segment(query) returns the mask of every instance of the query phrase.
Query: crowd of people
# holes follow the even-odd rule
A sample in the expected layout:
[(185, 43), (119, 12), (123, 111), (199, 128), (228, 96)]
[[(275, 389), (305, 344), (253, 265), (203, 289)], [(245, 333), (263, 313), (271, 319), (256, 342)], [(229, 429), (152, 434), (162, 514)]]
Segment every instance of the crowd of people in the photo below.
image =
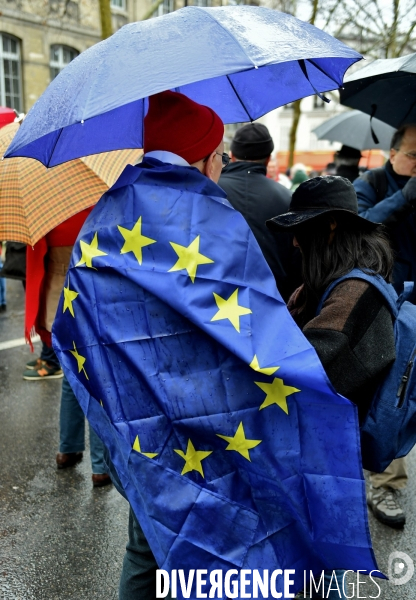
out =
[[(243, 126), (236, 133), (231, 143), (229, 156), (224, 153), (223, 126), (216, 114), (173, 91), (160, 94), (163, 100), (164, 119), (189, 120), (186, 143), (183, 147), (160, 135), (155, 124), (159, 118), (155, 97), (150, 97), (150, 109), (145, 121), (145, 157), (154, 159), (153, 172), (163, 192), (163, 164), (186, 166), (203, 181), (208, 180), (225, 191), (229, 202), (246, 220), (275, 278), (277, 287), (297, 324), (316, 351), (335, 390), (356, 404), (361, 422), (366, 416), (375, 390), (396, 357), (391, 315), (377, 290), (367, 282), (356, 280), (345, 281), (335, 288), (318, 312), (319, 301), (331, 282), (357, 268), (379, 275), (400, 290), (405, 281), (416, 281), (416, 125), (402, 127), (393, 137), (389, 159), (383, 168), (363, 173), (359, 170), (360, 151), (343, 145), (322, 173), (312, 172), (299, 163), (282, 175), (273, 157), (274, 143), (266, 126), (255, 123)], [(29, 382), (62, 378), (62, 388), (59, 437), (56, 464), (58, 469), (74, 468), (82, 458), (85, 447), (85, 418), (52, 346), (51, 330), (61, 292), (66, 300), (72, 292), (66, 282), (66, 274), (73, 246), (83, 223), (89, 214), (88, 209), (59, 226), (26, 252), (26, 310), (25, 333), (29, 342), (34, 331), (42, 337), (41, 355), (28, 362), (22, 376)], [(120, 600), (154, 597), (155, 560), (136, 516), (131, 511), (127, 551), (120, 586)], [(402, 527), (406, 521), (399, 500), (399, 490), (405, 488), (407, 480), (405, 458), (393, 462), (384, 473), (371, 473), (368, 504), (377, 519), (391, 527)], [(89, 427), (93, 487), (115, 484), (123, 494), (121, 482), (110, 465), (106, 449), (94, 430)], [(0, 311), (6, 311), (5, 280), (0, 277)], [(328, 598), (339, 598), (339, 594), (329, 593)]]

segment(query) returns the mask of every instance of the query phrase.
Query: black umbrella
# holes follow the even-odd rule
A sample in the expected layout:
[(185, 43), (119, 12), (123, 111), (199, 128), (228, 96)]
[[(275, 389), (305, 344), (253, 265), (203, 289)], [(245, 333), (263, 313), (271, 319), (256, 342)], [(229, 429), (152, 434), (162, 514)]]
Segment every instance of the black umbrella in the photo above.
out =
[(416, 53), (399, 58), (376, 60), (345, 79), (343, 86), (340, 91), (340, 98), (341, 104), (360, 110), (396, 128), (405, 123), (416, 123)]

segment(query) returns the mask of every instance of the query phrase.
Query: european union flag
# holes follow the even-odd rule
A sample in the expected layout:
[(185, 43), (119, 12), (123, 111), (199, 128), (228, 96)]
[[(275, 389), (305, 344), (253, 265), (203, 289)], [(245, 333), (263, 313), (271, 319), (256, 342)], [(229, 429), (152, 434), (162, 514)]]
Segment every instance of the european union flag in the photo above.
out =
[(296, 590), (303, 587), (303, 571), (329, 569), (376, 570), (369, 535), (355, 406), (334, 392), (315, 352), (291, 318), (275, 286), (274, 279), (244, 218), (229, 205), (221, 189), (194, 169), (170, 165), (149, 158), (137, 167), (128, 166), (113, 188), (103, 196), (87, 220), (77, 240), (54, 327), (54, 345), (70, 383), (89, 421), (108, 448), (127, 495), (161, 569), (295, 569)]

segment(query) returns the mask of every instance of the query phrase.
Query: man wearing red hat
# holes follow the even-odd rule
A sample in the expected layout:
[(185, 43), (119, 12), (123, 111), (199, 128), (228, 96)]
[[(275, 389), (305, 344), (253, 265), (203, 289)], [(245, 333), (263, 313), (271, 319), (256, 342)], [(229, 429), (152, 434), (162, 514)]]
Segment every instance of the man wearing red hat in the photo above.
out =
[[(160, 183), (160, 192), (163, 193), (164, 175), (169, 170), (172, 177), (176, 166), (189, 168), (189, 178), (183, 169), (177, 170), (177, 176), (181, 176), (188, 190), (192, 185), (205, 185), (203, 178), (195, 176), (195, 169), (214, 183), (218, 183), (222, 169), (229, 161), (228, 155), (224, 153), (224, 126), (220, 118), (212, 109), (194, 102), (182, 94), (168, 91), (150, 97), (149, 109), (144, 121), (144, 156), (142, 165), (150, 168)], [(157, 563), (140, 526), (132, 510), (130, 508), (129, 525), (129, 538), (124, 559), (119, 591), (119, 600), (130, 600), (136, 597), (145, 600), (155, 598), (156, 575)], [(118, 490), (125, 495), (114, 468), (109, 464), (110, 473)], [(218, 188), (218, 196), (224, 197), (224, 192)], [(136, 185), (141, 185), (139, 180)]]

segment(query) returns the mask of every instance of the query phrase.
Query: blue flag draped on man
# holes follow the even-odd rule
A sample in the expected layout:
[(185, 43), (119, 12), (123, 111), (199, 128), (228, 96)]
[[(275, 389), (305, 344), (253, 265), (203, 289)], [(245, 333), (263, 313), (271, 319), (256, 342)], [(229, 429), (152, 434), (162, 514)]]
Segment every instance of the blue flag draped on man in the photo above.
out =
[[(293, 592), (303, 587), (304, 570), (320, 573), (324, 569), (377, 570), (369, 536), (360, 454), (356, 407), (334, 392), (316, 354), (293, 321), (275, 286), (275, 280), (244, 218), (230, 206), (214, 175), (222, 153), (211, 152), (209, 160), (202, 155), (203, 147), (177, 151), (177, 155), (157, 152), (159, 131), (148, 126), (155, 138), (141, 166), (128, 166), (112, 189), (103, 196), (83, 226), (74, 250), (54, 327), (54, 344), (68, 380), (92, 426), (108, 448), (126, 494), (161, 569), (208, 569), (295, 570)], [(159, 95), (164, 102), (174, 103), (181, 95), (168, 92)], [(276, 591), (284, 593), (283, 578), (276, 578)]]

